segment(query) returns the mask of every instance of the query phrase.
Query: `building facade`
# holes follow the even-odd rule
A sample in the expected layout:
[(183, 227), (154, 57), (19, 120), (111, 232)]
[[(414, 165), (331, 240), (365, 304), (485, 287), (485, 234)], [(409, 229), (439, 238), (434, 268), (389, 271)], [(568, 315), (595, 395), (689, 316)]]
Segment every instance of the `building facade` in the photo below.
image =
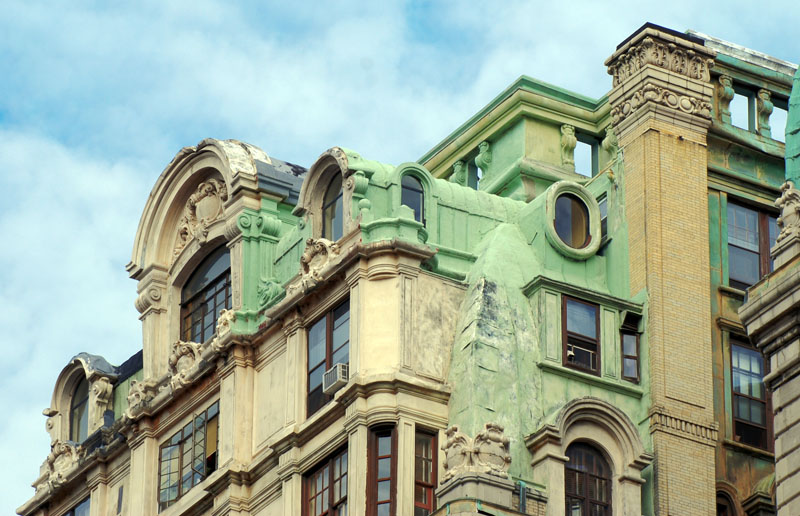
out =
[(784, 143), (772, 137), (771, 115), (787, 108), (795, 66), (697, 33), (680, 33), (648, 23), (622, 42), (606, 62), (613, 84), (608, 96), (595, 100), (523, 76), (421, 159), (392, 166), (334, 146), (307, 168), (282, 161), (239, 141), (206, 140), (181, 150), (160, 175), (144, 208), (127, 271), (136, 282), (143, 332), (143, 350), (118, 367), (85, 352), (76, 356), (58, 377), (46, 421), (53, 444), (20, 515), (299, 515), (590, 514), (774, 514), (775, 471), (770, 397), (764, 387), (765, 364), (748, 340), (738, 314), (746, 289), (772, 270), (769, 247), (777, 234), (774, 200), (784, 179)]

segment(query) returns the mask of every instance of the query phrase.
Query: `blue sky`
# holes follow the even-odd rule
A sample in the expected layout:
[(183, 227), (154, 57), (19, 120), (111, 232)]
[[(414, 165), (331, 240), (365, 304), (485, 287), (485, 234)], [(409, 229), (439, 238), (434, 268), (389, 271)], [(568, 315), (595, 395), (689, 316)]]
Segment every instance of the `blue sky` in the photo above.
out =
[(0, 403), (7, 423), (0, 427), (0, 454), (12, 467), (0, 468), (0, 514), (10, 514), (34, 493), (29, 486), (50, 449), (41, 411), (49, 404), (56, 377), (71, 357), (82, 350), (101, 355), (117, 365), (141, 347), (140, 325), (133, 305), (136, 285), (125, 273), (138, 221), (152, 184), (176, 152), (207, 137), (239, 139), (258, 146), (272, 156), (309, 166), (322, 151), (335, 145), (352, 148), (373, 159), (396, 164), (417, 159), (523, 73), (594, 98), (606, 94), (612, 83), (602, 63), (621, 41), (647, 20), (681, 31), (691, 28), (793, 62), (800, 60), (800, 10), (790, 1), (761, 3), (757, 11), (752, 2), (616, 2), (613, 7), (590, 1), (554, 2), (363, 2), (330, 1), (321, 9), (310, 9), (300, 2), (228, 2), (209, 0), (162, 2), (43, 2), (6, 0), (0, 13), (0, 300), (0, 346), (4, 359), (0, 367)]

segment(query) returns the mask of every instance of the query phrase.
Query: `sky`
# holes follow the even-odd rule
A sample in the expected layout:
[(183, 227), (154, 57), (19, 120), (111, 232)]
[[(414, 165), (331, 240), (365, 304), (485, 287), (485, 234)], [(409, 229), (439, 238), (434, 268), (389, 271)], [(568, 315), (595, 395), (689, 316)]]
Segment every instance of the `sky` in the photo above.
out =
[(30, 486), (50, 449), (42, 409), (49, 406), (56, 377), (74, 355), (85, 350), (118, 365), (141, 348), (141, 329), (134, 303), (137, 285), (125, 272), (144, 203), (159, 174), (178, 151), (207, 137), (242, 140), (260, 147), (271, 156), (309, 167), (324, 150), (337, 145), (354, 149), (367, 158), (395, 164), (416, 160), (523, 74), (597, 99), (612, 87), (603, 62), (626, 37), (647, 21), (681, 31), (692, 29), (793, 62), (800, 61), (800, 11), (792, 0), (777, 2), (725, 1), (615, 2), (613, 7), (597, 1), (543, 2), (381, 1), (377, 2), (329, 1), (310, 8), (312, 2), (160, 1), (118, 2), (93, 1), (49, 2), (4, 0), (0, 12), (0, 332), (0, 403), (6, 423), (0, 426), (0, 514), (11, 514), (35, 493)]

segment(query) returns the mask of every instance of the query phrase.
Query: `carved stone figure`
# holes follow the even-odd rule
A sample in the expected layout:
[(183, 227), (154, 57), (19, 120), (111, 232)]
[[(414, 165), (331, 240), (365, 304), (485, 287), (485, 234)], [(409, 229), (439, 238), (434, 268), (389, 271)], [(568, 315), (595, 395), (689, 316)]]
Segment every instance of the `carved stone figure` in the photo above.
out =
[(465, 162), (461, 160), (457, 160), (453, 165), (453, 172), (450, 177), (448, 181), (458, 184), (462, 186), (468, 186), (468, 168)]
[(200, 359), (201, 354), (200, 343), (177, 341), (172, 346), (172, 351), (169, 357), (168, 363), (171, 376), (170, 381), (173, 390), (177, 390), (190, 383), (187, 377), (187, 373), (191, 367), (195, 365)]
[(128, 408), (126, 411), (126, 416), (130, 419), (148, 402), (154, 397), (155, 391), (152, 385), (145, 381), (131, 380), (129, 391), (127, 398), (128, 404)]
[(37, 491), (44, 488), (55, 489), (64, 483), (67, 479), (71, 470), (77, 466), (82, 449), (79, 445), (68, 442), (57, 440), (52, 444), (50, 453), (47, 457), (44, 464), (45, 474), (43, 481), (39, 483), (35, 486)]
[(800, 237), (800, 191), (796, 190), (792, 181), (786, 181), (781, 188), (782, 195), (776, 200), (775, 205), (781, 209), (781, 215), (778, 217), (777, 222), (780, 232), (776, 239), (776, 244), (780, 243), (792, 237)]
[(464, 473), (480, 473), (492, 475), (502, 478), (507, 478), (507, 474), (511, 461), (509, 450), (509, 439), (503, 435), (503, 427), (494, 423), (486, 423), (483, 431), (478, 433), (473, 440), (460, 432), (457, 425), (453, 425), (446, 430), (447, 439), (442, 448), (445, 454), (445, 473), (443, 482)]
[(96, 403), (102, 407), (106, 407), (111, 402), (111, 398), (113, 391), (113, 387), (108, 377), (100, 376), (95, 379), (91, 384), (91, 387)]
[(187, 200), (182, 217), (178, 225), (176, 240), (173, 252), (173, 258), (178, 256), (192, 238), (196, 238), (203, 243), (208, 234), (208, 226), (222, 216), (224, 203), (228, 197), (226, 183), (213, 178), (211, 178), (199, 184), (196, 190)]
[(485, 174), (492, 161), (492, 152), (490, 143), (487, 141), (483, 141), (478, 145), (479, 153), (475, 159), (475, 163)]
[(216, 331), (218, 338), (228, 333), (232, 330), (231, 325), (235, 322), (236, 318), (236, 314), (234, 310), (222, 309), (218, 318), (216, 326)]
[(605, 132), (605, 136), (601, 143), (601, 147), (607, 152), (611, 154), (615, 154), (619, 147), (618, 141), (614, 130), (612, 126), (608, 126)]
[(567, 124), (561, 125), (561, 160), (562, 164), (574, 171), (575, 167), (574, 156), (574, 151), (577, 144), (577, 140), (575, 134), (575, 130), (574, 126)]
[(327, 239), (321, 238), (317, 239), (309, 238), (306, 242), (306, 247), (301, 257), (301, 269), (303, 274), (312, 276), (316, 279), (319, 279), (319, 272), (323, 267), (329, 263), (331, 259), (340, 253), (339, 245)]
[(719, 83), (716, 92), (719, 104), (719, 112), (721, 121), (724, 123), (731, 124), (731, 119), (730, 104), (734, 96), (733, 82), (731, 77), (727, 75), (721, 75), (719, 78)]
[(769, 123), (769, 119), (774, 107), (771, 101), (771, 92), (765, 89), (760, 89), (757, 93), (756, 105), (757, 119), (757, 130), (762, 136), (771, 137), (771, 128)]

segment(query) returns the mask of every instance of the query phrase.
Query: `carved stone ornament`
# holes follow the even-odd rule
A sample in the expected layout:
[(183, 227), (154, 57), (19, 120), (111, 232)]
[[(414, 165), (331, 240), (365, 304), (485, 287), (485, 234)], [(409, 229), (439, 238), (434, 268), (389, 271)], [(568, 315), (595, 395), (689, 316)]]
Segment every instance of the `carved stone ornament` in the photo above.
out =
[(158, 307), (162, 298), (162, 288), (155, 285), (151, 285), (140, 292), (135, 301), (135, 307), (139, 313), (143, 313), (151, 307)]
[(762, 136), (771, 137), (771, 128), (769, 122), (769, 118), (773, 110), (774, 106), (771, 100), (771, 91), (764, 89), (760, 89), (757, 93), (756, 105), (757, 119), (757, 130)]
[(780, 232), (776, 239), (777, 244), (794, 237), (800, 237), (800, 191), (796, 190), (792, 181), (786, 181), (781, 187), (781, 196), (776, 200), (775, 205), (781, 209), (781, 215), (778, 217), (777, 222)]
[(149, 402), (155, 395), (155, 389), (149, 382), (143, 381), (131, 380), (129, 391), (127, 398), (128, 404), (128, 408), (126, 411), (126, 415), (129, 419), (133, 419), (133, 415), (140, 410), (141, 407)]
[(328, 266), (332, 259), (340, 254), (340, 248), (338, 244), (327, 239), (321, 238), (317, 239), (309, 238), (306, 241), (306, 247), (301, 257), (301, 278), (292, 284), (287, 289), (287, 295), (294, 295), (298, 290), (307, 291), (321, 282), (323, 278), (320, 272)]
[(479, 152), (475, 159), (475, 164), (482, 170), (486, 172), (488, 168), (492, 161), (492, 152), (490, 143), (487, 141), (483, 141), (478, 145)]
[(283, 287), (273, 278), (265, 279), (261, 278), (257, 287), (258, 305), (260, 311), (271, 305), (285, 294)]
[(171, 375), (170, 384), (175, 391), (190, 383), (186, 373), (201, 359), (201, 345), (197, 343), (191, 342), (176, 341), (172, 346), (172, 350), (168, 360), (169, 367), (169, 371)]
[(731, 123), (731, 119), (730, 104), (734, 96), (733, 82), (731, 77), (727, 75), (721, 75), (719, 78), (719, 84), (716, 90), (716, 94), (719, 101), (719, 108), (720, 118), (722, 122), (729, 124)]
[(699, 55), (693, 50), (680, 47), (676, 44), (645, 37), (639, 44), (632, 46), (623, 54), (619, 56), (608, 67), (608, 74), (613, 76), (613, 87), (617, 86), (638, 72), (649, 64), (657, 66), (690, 78), (706, 82), (710, 81), (710, 70), (714, 65), (714, 60), (704, 55)]
[(617, 138), (614, 130), (612, 126), (608, 126), (605, 132), (605, 136), (601, 143), (601, 147), (607, 152), (611, 154), (615, 154), (618, 150), (619, 146)]
[(453, 165), (453, 172), (450, 177), (448, 181), (458, 184), (462, 186), (467, 186), (468, 182), (468, 172), (466, 163), (461, 160), (457, 160)]
[(107, 377), (100, 376), (91, 383), (91, 387), (96, 403), (102, 407), (107, 406), (111, 401), (113, 390), (113, 386)]
[(234, 310), (222, 309), (218, 318), (216, 326), (216, 331), (218, 338), (231, 332), (232, 326), (236, 319), (236, 314)]
[(445, 473), (443, 482), (464, 473), (483, 473), (503, 478), (507, 478), (511, 460), (509, 449), (509, 439), (503, 435), (503, 426), (492, 423), (486, 423), (484, 430), (471, 439), (461, 432), (456, 424), (446, 430), (447, 439), (442, 448), (445, 454)]
[(667, 89), (651, 84), (646, 84), (611, 110), (612, 124), (616, 125), (647, 102), (651, 101), (675, 110), (709, 119), (711, 115), (711, 103), (691, 96), (681, 95)]
[(41, 482), (36, 485), (37, 492), (46, 486), (52, 490), (63, 484), (67, 479), (71, 470), (77, 466), (80, 456), (82, 450), (81, 446), (68, 442), (57, 440), (53, 444), (44, 464), (45, 474)]
[(227, 188), (224, 182), (211, 178), (199, 184), (195, 192), (190, 196), (185, 205), (183, 214), (178, 225), (177, 233), (173, 253), (173, 258), (178, 256), (192, 238), (197, 238), (200, 242), (204, 242), (208, 234), (208, 226), (222, 216), (224, 203), (228, 198)]
[(575, 166), (574, 159), (574, 153), (577, 143), (574, 126), (567, 124), (561, 125), (561, 160), (563, 165), (573, 170)]

